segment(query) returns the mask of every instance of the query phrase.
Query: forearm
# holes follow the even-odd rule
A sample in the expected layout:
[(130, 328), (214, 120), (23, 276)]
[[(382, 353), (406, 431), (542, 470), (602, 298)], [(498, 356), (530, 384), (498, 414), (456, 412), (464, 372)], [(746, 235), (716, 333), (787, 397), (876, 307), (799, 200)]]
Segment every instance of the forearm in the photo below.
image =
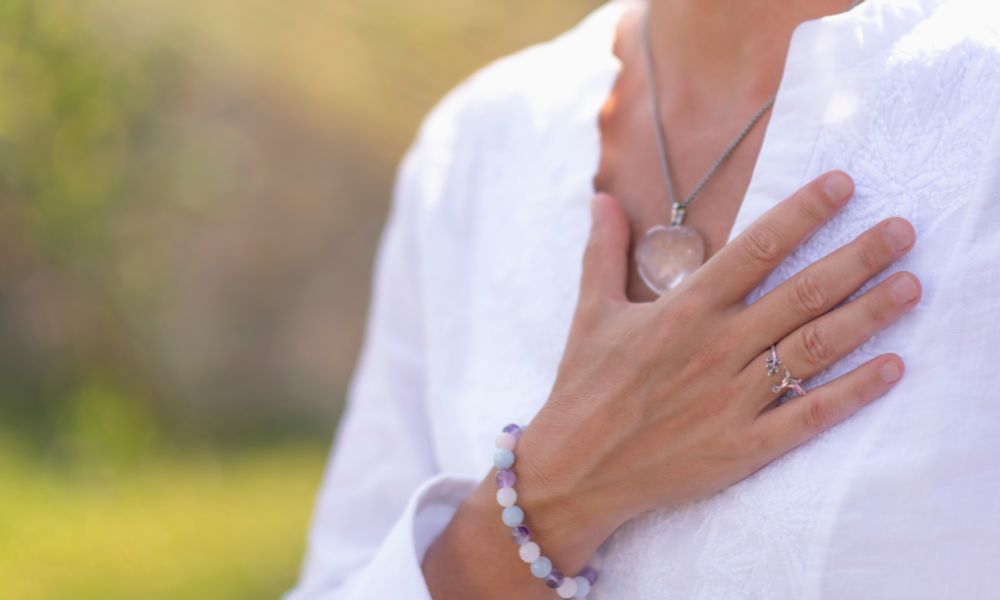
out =
[[(501, 599), (550, 600), (556, 596), (555, 591), (547, 588), (543, 581), (531, 575), (529, 566), (519, 558), (517, 545), (512, 542), (509, 529), (500, 520), (501, 508), (497, 505), (494, 469), (460, 506), (449, 525), (427, 551), (421, 567), (433, 600)], [(607, 534), (588, 529), (587, 523), (573, 523), (568, 514), (536, 505), (533, 511), (529, 490), (534, 483), (529, 473), (519, 474), (519, 487), (525, 491), (521, 496), (527, 516), (526, 523), (531, 530), (532, 538), (559, 569), (568, 575), (574, 575), (586, 565)]]

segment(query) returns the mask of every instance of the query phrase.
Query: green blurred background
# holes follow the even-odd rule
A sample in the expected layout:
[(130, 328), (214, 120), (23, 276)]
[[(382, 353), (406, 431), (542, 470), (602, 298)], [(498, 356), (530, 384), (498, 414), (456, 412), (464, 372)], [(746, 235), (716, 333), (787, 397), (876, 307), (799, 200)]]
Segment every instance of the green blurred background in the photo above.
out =
[(0, 542), (0, 597), (13, 599), (166, 598), (275, 598), (294, 581), (314, 495), (362, 336), (372, 261), (399, 158), (424, 114), (446, 90), (490, 59), (559, 33), (598, 5), (598, 1), (364, 0), (0, 0)]

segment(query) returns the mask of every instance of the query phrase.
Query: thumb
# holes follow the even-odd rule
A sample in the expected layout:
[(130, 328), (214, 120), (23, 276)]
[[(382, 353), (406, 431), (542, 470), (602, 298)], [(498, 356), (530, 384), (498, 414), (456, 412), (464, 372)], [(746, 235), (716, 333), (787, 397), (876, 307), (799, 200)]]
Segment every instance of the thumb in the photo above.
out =
[(591, 202), (592, 225), (588, 242), (584, 253), (580, 295), (580, 301), (599, 305), (609, 301), (626, 301), (625, 287), (628, 271), (628, 250), (630, 238), (630, 230), (624, 213), (618, 201), (611, 195), (604, 193), (597, 193)]

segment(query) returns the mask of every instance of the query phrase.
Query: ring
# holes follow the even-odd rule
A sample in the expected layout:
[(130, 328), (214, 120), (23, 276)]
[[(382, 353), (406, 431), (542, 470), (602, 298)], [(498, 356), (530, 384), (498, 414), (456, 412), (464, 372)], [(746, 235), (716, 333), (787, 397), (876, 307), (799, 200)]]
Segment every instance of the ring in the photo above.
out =
[(776, 350), (776, 345), (770, 345), (770, 356), (766, 360), (767, 370), (768, 376), (773, 376), (779, 372), (779, 366), (784, 366), (779, 359)]
[(806, 395), (806, 391), (801, 384), (801, 379), (794, 378), (787, 367), (778, 357), (776, 349), (776, 345), (771, 345), (769, 358), (767, 356), (766, 363), (768, 376), (776, 375), (783, 369), (782, 381), (778, 384), (771, 385), (771, 390), (775, 395), (780, 395), (790, 389), (800, 396)]

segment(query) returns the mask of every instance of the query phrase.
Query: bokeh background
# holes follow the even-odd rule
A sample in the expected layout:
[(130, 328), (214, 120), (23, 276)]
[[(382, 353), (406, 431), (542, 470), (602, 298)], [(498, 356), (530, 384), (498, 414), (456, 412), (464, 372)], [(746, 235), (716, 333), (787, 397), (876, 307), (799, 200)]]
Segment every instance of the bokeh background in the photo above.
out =
[(424, 114), (444, 92), (487, 61), (567, 29), (600, 3), (592, 0), (421, 0), (0, 0), (0, 597), (15, 599), (276, 598), (295, 579), (314, 495), (362, 337), (372, 261), (398, 162)]

